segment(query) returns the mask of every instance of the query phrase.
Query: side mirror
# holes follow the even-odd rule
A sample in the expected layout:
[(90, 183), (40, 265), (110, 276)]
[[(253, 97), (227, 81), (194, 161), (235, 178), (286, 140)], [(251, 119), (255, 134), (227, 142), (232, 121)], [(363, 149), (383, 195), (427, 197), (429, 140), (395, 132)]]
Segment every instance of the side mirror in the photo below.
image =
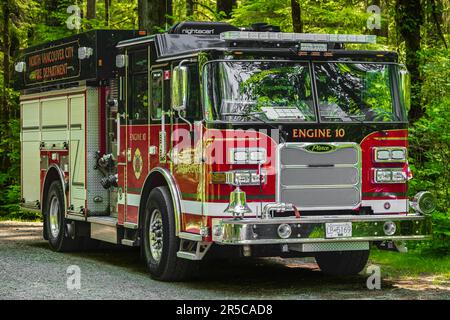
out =
[(405, 107), (408, 112), (410, 109), (410, 102), (411, 84), (410, 75), (408, 71), (405, 66), (401, 66), (399, 70), (399, 87), (401, 102)]
[(188, 89), (188, 68), (185, 66), (178, 66), (173, 69), (171, 90), (172, 100), (171, 98), (172, 104), (172, 109), (178, 112), (186, 110), (187, 103)]

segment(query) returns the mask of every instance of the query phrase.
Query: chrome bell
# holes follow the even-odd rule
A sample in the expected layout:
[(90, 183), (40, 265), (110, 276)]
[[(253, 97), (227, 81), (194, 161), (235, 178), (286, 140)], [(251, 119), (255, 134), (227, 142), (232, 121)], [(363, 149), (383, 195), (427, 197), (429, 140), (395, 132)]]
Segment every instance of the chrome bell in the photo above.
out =
[(241, 190), (238, 185), (235, 190), (230, 193), (230, 199), (228, 207), (225, 209), (225, 213), (231, 213), (235, 219), (240, 219), (244, 218), (244, 215), (252, 212), (246, 202), (246, 196), (245, 192)]

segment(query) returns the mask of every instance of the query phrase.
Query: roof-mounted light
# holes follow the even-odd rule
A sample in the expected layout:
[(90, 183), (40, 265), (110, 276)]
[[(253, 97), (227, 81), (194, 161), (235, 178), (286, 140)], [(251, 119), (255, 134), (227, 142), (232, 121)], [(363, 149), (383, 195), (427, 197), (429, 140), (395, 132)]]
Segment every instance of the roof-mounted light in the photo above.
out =
[(221, 40), (226, 40), (230, 41), (239, 40), (273, 41), (284, 42), (316, 42), (347, 43), (376, 43), (376, 35), (361, 35), (339, 34), (320, 34), (298, 33), (265, 32), (241, 31), (228, 31), (220, 34)]

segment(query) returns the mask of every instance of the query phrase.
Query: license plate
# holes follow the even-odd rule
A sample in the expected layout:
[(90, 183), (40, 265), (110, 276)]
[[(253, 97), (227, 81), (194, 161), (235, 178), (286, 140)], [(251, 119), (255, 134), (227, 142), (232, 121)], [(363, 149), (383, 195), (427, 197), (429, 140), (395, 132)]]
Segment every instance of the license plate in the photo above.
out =
[(325, 223), (326, 238), (338, 238), (351, 237), (352, 235), (352, 223), (350, 222), (344, 222), (340, 223)]

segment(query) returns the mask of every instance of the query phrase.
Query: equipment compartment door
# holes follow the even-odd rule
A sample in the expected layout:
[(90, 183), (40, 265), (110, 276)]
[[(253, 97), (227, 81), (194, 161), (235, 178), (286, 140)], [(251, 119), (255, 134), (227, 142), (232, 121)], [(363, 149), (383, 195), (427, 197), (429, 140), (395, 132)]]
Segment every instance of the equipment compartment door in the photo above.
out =
[(69, 161), (70, 183), (69, 189), (70, 191), (70, 210), (73, 211), (78, 212), (85, 207), (86, 196), (85, 175), (85, 105), (85, 94), (80, 95), (75, 95), (68, 98), (70, 120), (69, 121), (70, 125), (69, 136), (70, 163)]
[(37, 205), (40, 200), (40, 151), (39, 147), (41, 139), (40, 124), (40, 101), (39, 100), (26, 101), (21, 103), (21, 111), (22, 115), (21, 128), (21, 175), (22, 197), (25, 205), (33, 207), (38, 207)]

